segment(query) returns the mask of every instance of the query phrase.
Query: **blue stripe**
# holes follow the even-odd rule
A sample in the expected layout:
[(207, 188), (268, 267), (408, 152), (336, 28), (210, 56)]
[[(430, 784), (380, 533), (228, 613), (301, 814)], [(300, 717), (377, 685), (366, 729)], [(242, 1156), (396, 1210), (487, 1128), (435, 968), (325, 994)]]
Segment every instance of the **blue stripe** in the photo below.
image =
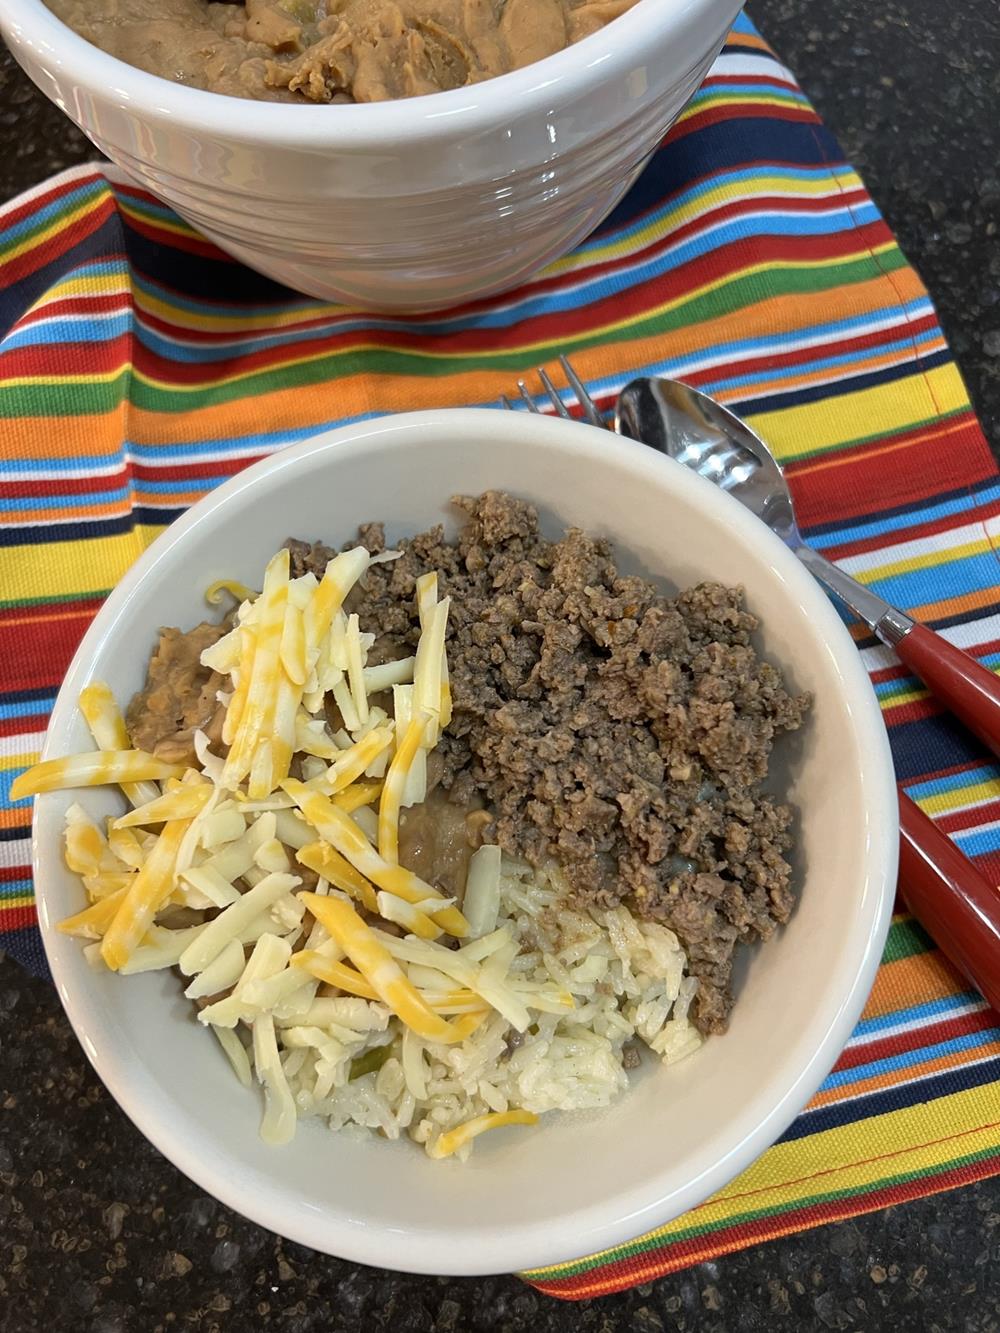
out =
[(985, 763), (950, 777), (936, 778), (907, 785), (907, 792), (915, 800), (924, 800), (936, 795), (955, 791), (964, 787), (976, 785), (980, 783), (1000, 779), (1000, 766), (990, 763)]
[(977, 992), (967, 991), (961, 993), (947, 996), (902, 1010), (859, 1021), (854, 1030), (853, 1038), (868, 1036), (902, 1024), (937, 1018), (941, 1015), (966, 1006), (980, 998)]
[(0, 882), (0, 900), (28, 895), (33, 892), (33, 884), (31, 878)]
[(108, 183), (102, 178), (83, 181), (67, 193), (63, 194), (41, 207), (36, 207), (21, 220), (7, 225), (0, 232), (0, 246), (13, 246), (19, 239), (35, 232), (41, 225), (63, 218), (69, 212), (92, 200), (97, 201), (106, 195)]
[(37, 718), (44, 722), (50, 710), (49, 706), (54, 697), (54, 691), (44, 700), (32, 700), (0, 702), (0, 719)]
[(824, 525), (822, 529), (808, 529), (810, 544), (821, 550), (852, 542), (864, 541), (901, 530), (934, 522), (942, 518), (953, 517), (1000, 500), (1000, 483), (991, 478), (988, 484), (974, 493), (965, 492), (897, 514), (889, 513), (857, 524), (838, 527)]
[(832, 1073), (821, 1085), (820, 1090), (831, 1090), (858, 1082), (866, 1078), (893, 1072), (949, 1055), (964, 1052), (1000, 1038), (1000, 1028), (995, 1027), (956, 1037), (948, 1041), (922, 1047), (896, 1055)]
[(923, 567), (907, 572), (874, 580), (866, 574), (864, 584), (893, 604), (906, 608), (996, 588), (1000, 573), (995, 552), (987, 551), (945, 560), (942, 564)]
[(777, 1142), (789, 1142), (875, 1116), (889, 1113), (990, 1084), (1000, 1079), (1000, 1058), (995, 1058), (973, 1065), (969, 1065), (887, 1090), (857, 1097), (835, 1105), (805, 1110)]
[(12, 330), (4, 340), (4, 350), (30, 346), (49, 346), (57, 343), (68, 344), (88, 344), (108, 342), (130, 332), (132, 328), (132, 317), (129, 313), (112, 314), (88, 313), (85, 318), (75, 319), (58, 318), (26, 325)]

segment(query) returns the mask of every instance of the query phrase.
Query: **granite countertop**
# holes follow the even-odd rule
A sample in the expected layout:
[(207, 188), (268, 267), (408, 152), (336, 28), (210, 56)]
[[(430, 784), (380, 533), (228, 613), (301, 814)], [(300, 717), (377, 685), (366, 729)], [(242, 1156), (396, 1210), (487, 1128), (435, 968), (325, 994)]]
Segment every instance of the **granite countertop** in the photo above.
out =
[[(90, 1070), (50, 987), (26, 977), (9, 959), (0, 962), (0, 1329), (5, 1333), (148, 1333), (262, 1330), (303, 1333), (393, 1329), (393, 1333), (544, 1333), (633, 1333), (845, 1330), (994, 1331), (1000, 1329), (1000, 1181), (988, 1182), (744, 1251), (618, 1296), (572, 1306), (539, 1296), (511, 1277), (465, 1280), (421, 1278), (349, 1265), (275, 1238), (209, 1199), (164, 1161), (126, 1120)], [(863, 176), (933, 295), (995, 452), (1000, 451), (1000, 7), (995, 0), (757, 0), (752, 15), (803, 83)], [(94, 154), (91, 147), (0, 53), (0, 200)]]

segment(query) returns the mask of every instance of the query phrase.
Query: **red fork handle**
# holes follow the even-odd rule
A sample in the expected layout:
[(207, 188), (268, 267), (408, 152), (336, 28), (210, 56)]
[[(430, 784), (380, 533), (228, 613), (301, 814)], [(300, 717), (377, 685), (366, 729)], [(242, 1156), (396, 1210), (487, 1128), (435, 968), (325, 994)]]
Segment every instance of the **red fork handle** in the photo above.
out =
[(924, 625), (915, 625), (893, 645), (897, 655), (960, 720), (996, 754), (1000, 756), (1000, 679), (972, 657)]
[(908, 908), (949, 959), (978, 990), (993, 1008), (1000, 1011), (1000, 893), (938, 828), (903, 791), (899, 791), (900, 825), (899, 887)]

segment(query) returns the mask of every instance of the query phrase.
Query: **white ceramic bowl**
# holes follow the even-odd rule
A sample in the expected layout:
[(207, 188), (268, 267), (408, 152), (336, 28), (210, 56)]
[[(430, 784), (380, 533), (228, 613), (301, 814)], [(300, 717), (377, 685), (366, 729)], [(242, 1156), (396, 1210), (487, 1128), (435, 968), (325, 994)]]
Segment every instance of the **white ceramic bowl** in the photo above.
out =
[[(141, 684), (147, 655), (160, 624), (194, 624), (204, 613), (202, 589), (223, 574), (252, 583), (270, 554), (290, 535), (347, 541), (361, 519), (386, 519), (390, 537), (412, 533), (448, 516), (448, 495), (500, 487), (535, 501), (552, 536), (571, 523), (613, 538), (622, 564), (679, 586), (707, 578), (745, 585), (750, 608), (763, 619), (763, 650), (816, 699), (807, 729), (785, 742), (776, 783), (798, 805), (800, 902), (788, 928), (760, 951), (745, 951), (731, 1028), (676, 1067), (647, 1069), (608, 1111), (546, 1116), (537, 1128), (500, 1130), (480, 1140), (469, 1164), (434, 1163), (409, 1142), (357, 1141), (305, 1122), (289, 1147), (268, 1148), (258, 1138), (259, 1098), (238, 1085), (215, 1042), (198, 1026), (171, 973), (122, 978), (90, 970), (77, 943), (55, 933), (55, 922), (81, 905), (81, 888), (61, 863), (62, 816), (73, 792), (40, 798), (34, 823), (34, 869), (46, 948), (62, 1001), (91, 1061), (113, 1095), (146, 1136), (187, 1175), (226, 1204), (288, 1238), (349, 1259), (406, 1270), (462, 1275), (546, 1265), (624, 1241), (696, 1205), (741, 1170), (781, 1133), (828, 1072), (853, 1027), (870, 988), (888, 924), (896, 870), (896, 797), (885, 730), (853, 643), (824, 596), (785, 547), (728, 495), (650, 450), (582, 425), (528, 415), (466, 410), (409, 414), (340, 429), (286, 449), (239, 475), (197, 505), (156, 542), (108, 599), (79, 649), (53, 711), (46, 755), (91, 748), (75, 705), (81, 687), (95, 677), (106, 679), (122, 700)], [(113, 797), (93, 791), (82, 798), (93, 814), (109, 812)]]
[(249, 101), (202, 92), (144, 73), (105, 54), (69, 30), (37, 0), (2, 0), (0, 31), (35, 84), (71, 117), (101, 150), (228, 252), (261, 272), (314, 296), (382, 310), (415, 311), (451, 305), (515, 286), (567, 251), (612, 210), (703, 78), (741, 6), (741, 0), (644, 0), (603, 30), (537, 64), (474, 87), (403, 101), (357, 106), (297, 106)]

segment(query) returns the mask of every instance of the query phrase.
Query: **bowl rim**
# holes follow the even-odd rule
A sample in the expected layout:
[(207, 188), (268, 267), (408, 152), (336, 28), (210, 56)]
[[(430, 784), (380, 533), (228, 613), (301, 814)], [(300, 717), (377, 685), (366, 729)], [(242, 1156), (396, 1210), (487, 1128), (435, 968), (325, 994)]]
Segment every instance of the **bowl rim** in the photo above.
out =
[(264, 102), (190, 88), (132, 66), (85, 40), (38, 0), (5, 0), (0, 27), (34, 50), (39, 60), (43, 55), (105, 99), (112, 98), (121, 109), (204, 135), (209, 126), (213, 133), (266, 146), (293, 144), (300, 147), (363, 151), (395, 144), (502, 130), (525, 113), (538, 112), (555, 100), (581, 94), (591, 83), (620, 74), (650, 42), (652, 29), (669, 38), (684, 30), (699, 31), (713, 10), (727, 12), (726, 33), (740, 10), (741, 0), (637, 0), (632, 8), (578, 42), (535, 63), (468, 87), (379, 103), (338, 105), (333, 115), (331, 107)]
[[(862, 762), (856, 775), (863, 817), (857, 839), (867, 850), (851, 930), (851, 950), (811, 1019), (817, 1035), (805, 1066), (784, 1071), (762, 1116), (755, 1104), (734, 1117), (711, 1169), (668, 1187), (669, 1164), (648, 1173), (641, 1184), (615, 1197), (612, 1212), (602, 1199), (565, 1215), (557, 1227), (536, 1223), (517, 1232), (463, 1238), (462, 1247), (449, 1243), (447, 1228), (394, 1235), (393, 1266), (408, 1272), (470, 1276), (547, 1267), (622, 1244), (701, 1203), (749, 1165), (784, 1132), (831, 1069), (857, 1022), (879, 965), (894, 901), (898, 848), (897, 792), (887, 734), (866, 672), (852, 640), (826, 596), (788, 548), (748, 510), (707, 481), (637, 443), (617, 437), (622, 466), (672, 490), (675, 496), (764, 550), (774, 576), (808, 618), (843, 683), (842, 693)], [(115, 1100), (149, 1141), (196, 1185), (255, 1223), (302, 1244), (354, 1262), (384, 1266), (384, 1232), (331, 1211), (306, 1221), (278, 1184), (265, 1198), (247, 1190), (209, 1155), (174, 1131), (171, 1114), (143, 1093), (141, 1075), (118, 1056), (91, 990), (61, 964), (55, 920), (50, 918), (43, 886), (37, 893), (39, 924), (59, 997), (89, 1060)], [(382, 436), (411, 451), (424, 436), (477, 448), (486, 408), (428, 410), (375, 418), (327, 430), (269, 455), (214, 489), (167, 528), (142, 555), (108, 597), (80, 643), (54, 705), (42, 755), (65, 754), (78, 696), (109, 629), (114, 637), (123, 633), (118, 621), (159, 561), (193, 529), (210, 523), (218, 510), (245, 502), (274, 475), (326, 451), (361, 452)], [(489, 433), (494, 444), (534, 435), (533, 447), (559, 447), (572, 453), (576, 464), (607, 457), (608, 433), (572, 420), (494, 410)], [(53, 847), (41, 845), (40, 816), (55, 795), (37, 797), (31, 826), (34, 883), (42, 887)]]

